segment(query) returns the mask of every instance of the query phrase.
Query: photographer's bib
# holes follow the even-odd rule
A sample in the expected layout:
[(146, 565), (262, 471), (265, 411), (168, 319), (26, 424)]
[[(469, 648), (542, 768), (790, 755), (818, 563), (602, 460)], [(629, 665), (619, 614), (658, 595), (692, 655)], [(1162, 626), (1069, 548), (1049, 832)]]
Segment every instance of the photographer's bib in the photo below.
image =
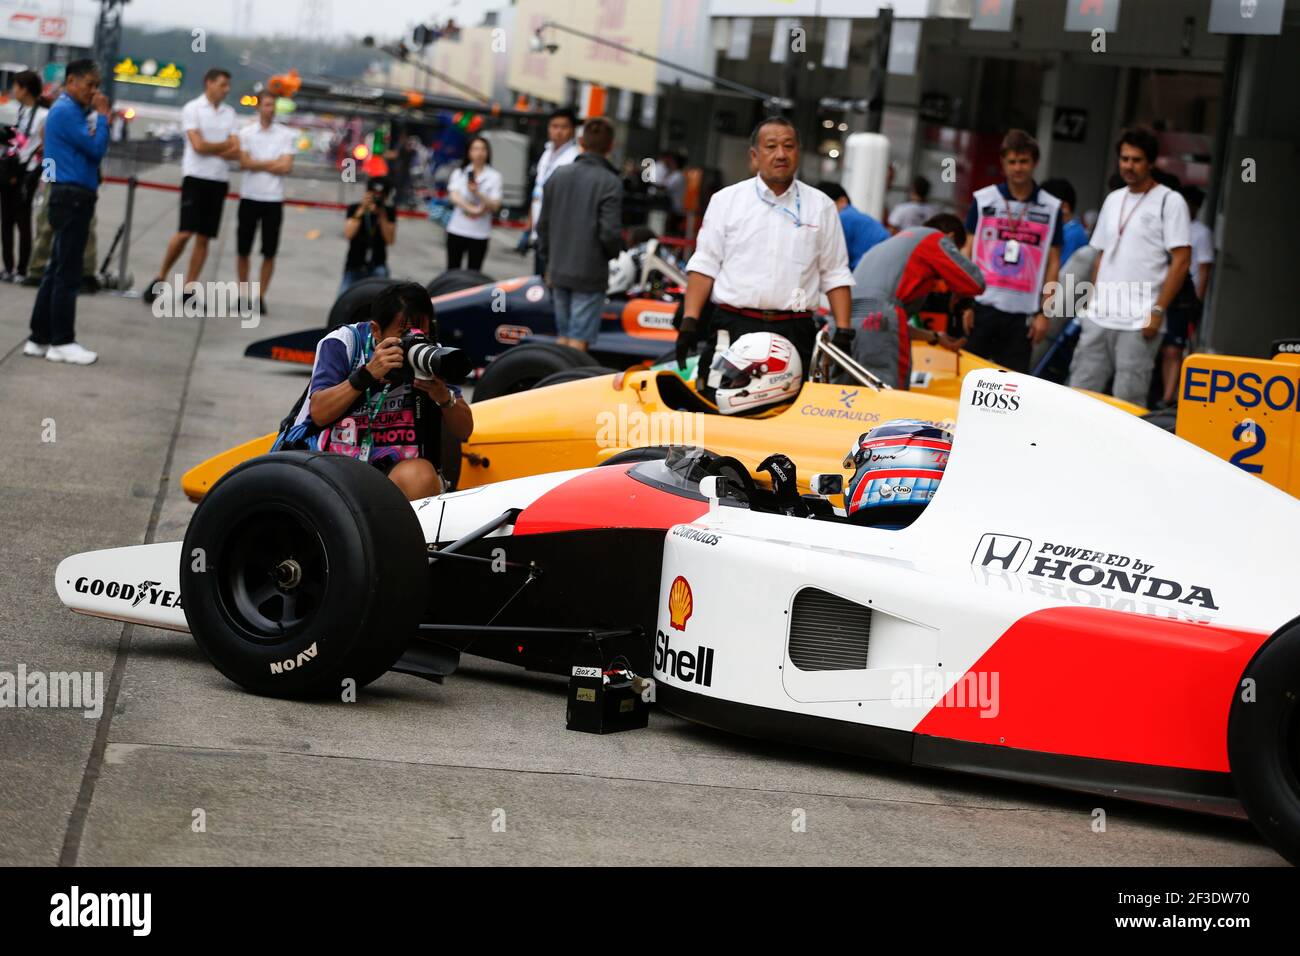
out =
[(983, 274), (987, 289), (975, 301), (1009, 313), (1034, 314), (1040, 311), (1042, 285), (1059, 214), (1060, 201), (1037, 186), (1029, 200), (1021, 201), (1005, 196), (997, 184), (978, 190), (973, 196), (978, 211), (978, 220), (973, 240), (972, 259)]
[(365, 394), (349, 414), (320, 433), (318, 446), (321, 450), (383, 465), (392, 465), (404, 459), (419, 457), (420, 449), (417, 427), (414, 390), (407, 384)]

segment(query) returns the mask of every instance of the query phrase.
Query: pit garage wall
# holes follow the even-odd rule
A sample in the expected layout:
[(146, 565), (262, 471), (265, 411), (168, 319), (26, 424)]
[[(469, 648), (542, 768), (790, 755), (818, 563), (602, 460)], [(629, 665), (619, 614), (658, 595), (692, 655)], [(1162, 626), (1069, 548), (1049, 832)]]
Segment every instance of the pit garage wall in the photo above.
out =
[[(1281, 37), (1241, 37), (1231, 134), (1221, 183), (1223, 189), (1217, 227), (1218, 252), (1202, 346), (1221, 353), (1264, 356), (1273, 339), (1300, 335), (1300, 310), (1295, 289), (1298, 256), (1296, 234), (1300, 218), (1300, 111), (1295, 102), (1300, 79), (1300, 12), (1289, 3)], [(1242, 165), (1245, 160), (1255, 161), (1256, 182), (1242, 182)]]

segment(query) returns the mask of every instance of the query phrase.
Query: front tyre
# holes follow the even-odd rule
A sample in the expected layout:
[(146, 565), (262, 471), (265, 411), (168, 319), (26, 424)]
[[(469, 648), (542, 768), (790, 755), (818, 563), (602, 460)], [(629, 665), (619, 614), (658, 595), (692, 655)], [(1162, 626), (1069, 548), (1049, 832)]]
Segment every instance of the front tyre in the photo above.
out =
[(1234, 785), (1249, 818), (1269, 844), (1293, 865), (1300, 865), (1300, 617), (1281, 628), (1259, 648), (1243, 672), (1228, 717), (1228, 755)]
[(247, 690), (268, 696), (296, 698), (339, 694), (347, 678), (358, 688), (380, 677), (400, 656), (419, 626), (427, 583), (425, 540), (415, 513), (397, 486), (371, 466), (342, 456), (305, 452), (283, 452), (252, 459), (225, 475), (202, 501), (191, 520), (182, 551), (181, 590), (187, 621), (197, 644), (220, 672)]

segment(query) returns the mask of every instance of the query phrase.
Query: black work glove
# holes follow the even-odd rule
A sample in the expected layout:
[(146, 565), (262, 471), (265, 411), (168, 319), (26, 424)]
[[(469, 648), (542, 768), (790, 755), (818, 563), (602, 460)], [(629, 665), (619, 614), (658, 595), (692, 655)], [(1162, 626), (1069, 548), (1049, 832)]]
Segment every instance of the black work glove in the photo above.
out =
[(675, 356), (679, 369), (685, 369), (687, 358), (699, 343), (698, 320), (692, 317), (683, 317), (676, 339)]
[(836, 327), (833, 334), (832, 341), (833, 345), (845, 352), (851, 354), (854, 340), (854, 331), (851, 327), (849, 328)]

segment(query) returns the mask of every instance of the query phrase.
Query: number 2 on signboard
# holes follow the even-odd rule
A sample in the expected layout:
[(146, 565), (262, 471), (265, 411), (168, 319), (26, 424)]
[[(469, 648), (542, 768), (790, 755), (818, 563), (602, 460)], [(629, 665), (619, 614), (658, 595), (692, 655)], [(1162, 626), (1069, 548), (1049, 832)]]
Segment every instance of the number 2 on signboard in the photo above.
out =
[(1246, 460), (1257, 455), (1264, 449), (1266, 442), (1265, 432), (1259, 424), (1250, 422), (1240, 422), (1233, 429), (1233, 440), (1241, 441), (1243, 434), (1252, 433), (1253, 437), (1253, 444), (1239, 450), (1231, 456), (1230, 463), (1252, 474), (1261, 474), (1263, 470), (1263, 464), (1250, 462)]

